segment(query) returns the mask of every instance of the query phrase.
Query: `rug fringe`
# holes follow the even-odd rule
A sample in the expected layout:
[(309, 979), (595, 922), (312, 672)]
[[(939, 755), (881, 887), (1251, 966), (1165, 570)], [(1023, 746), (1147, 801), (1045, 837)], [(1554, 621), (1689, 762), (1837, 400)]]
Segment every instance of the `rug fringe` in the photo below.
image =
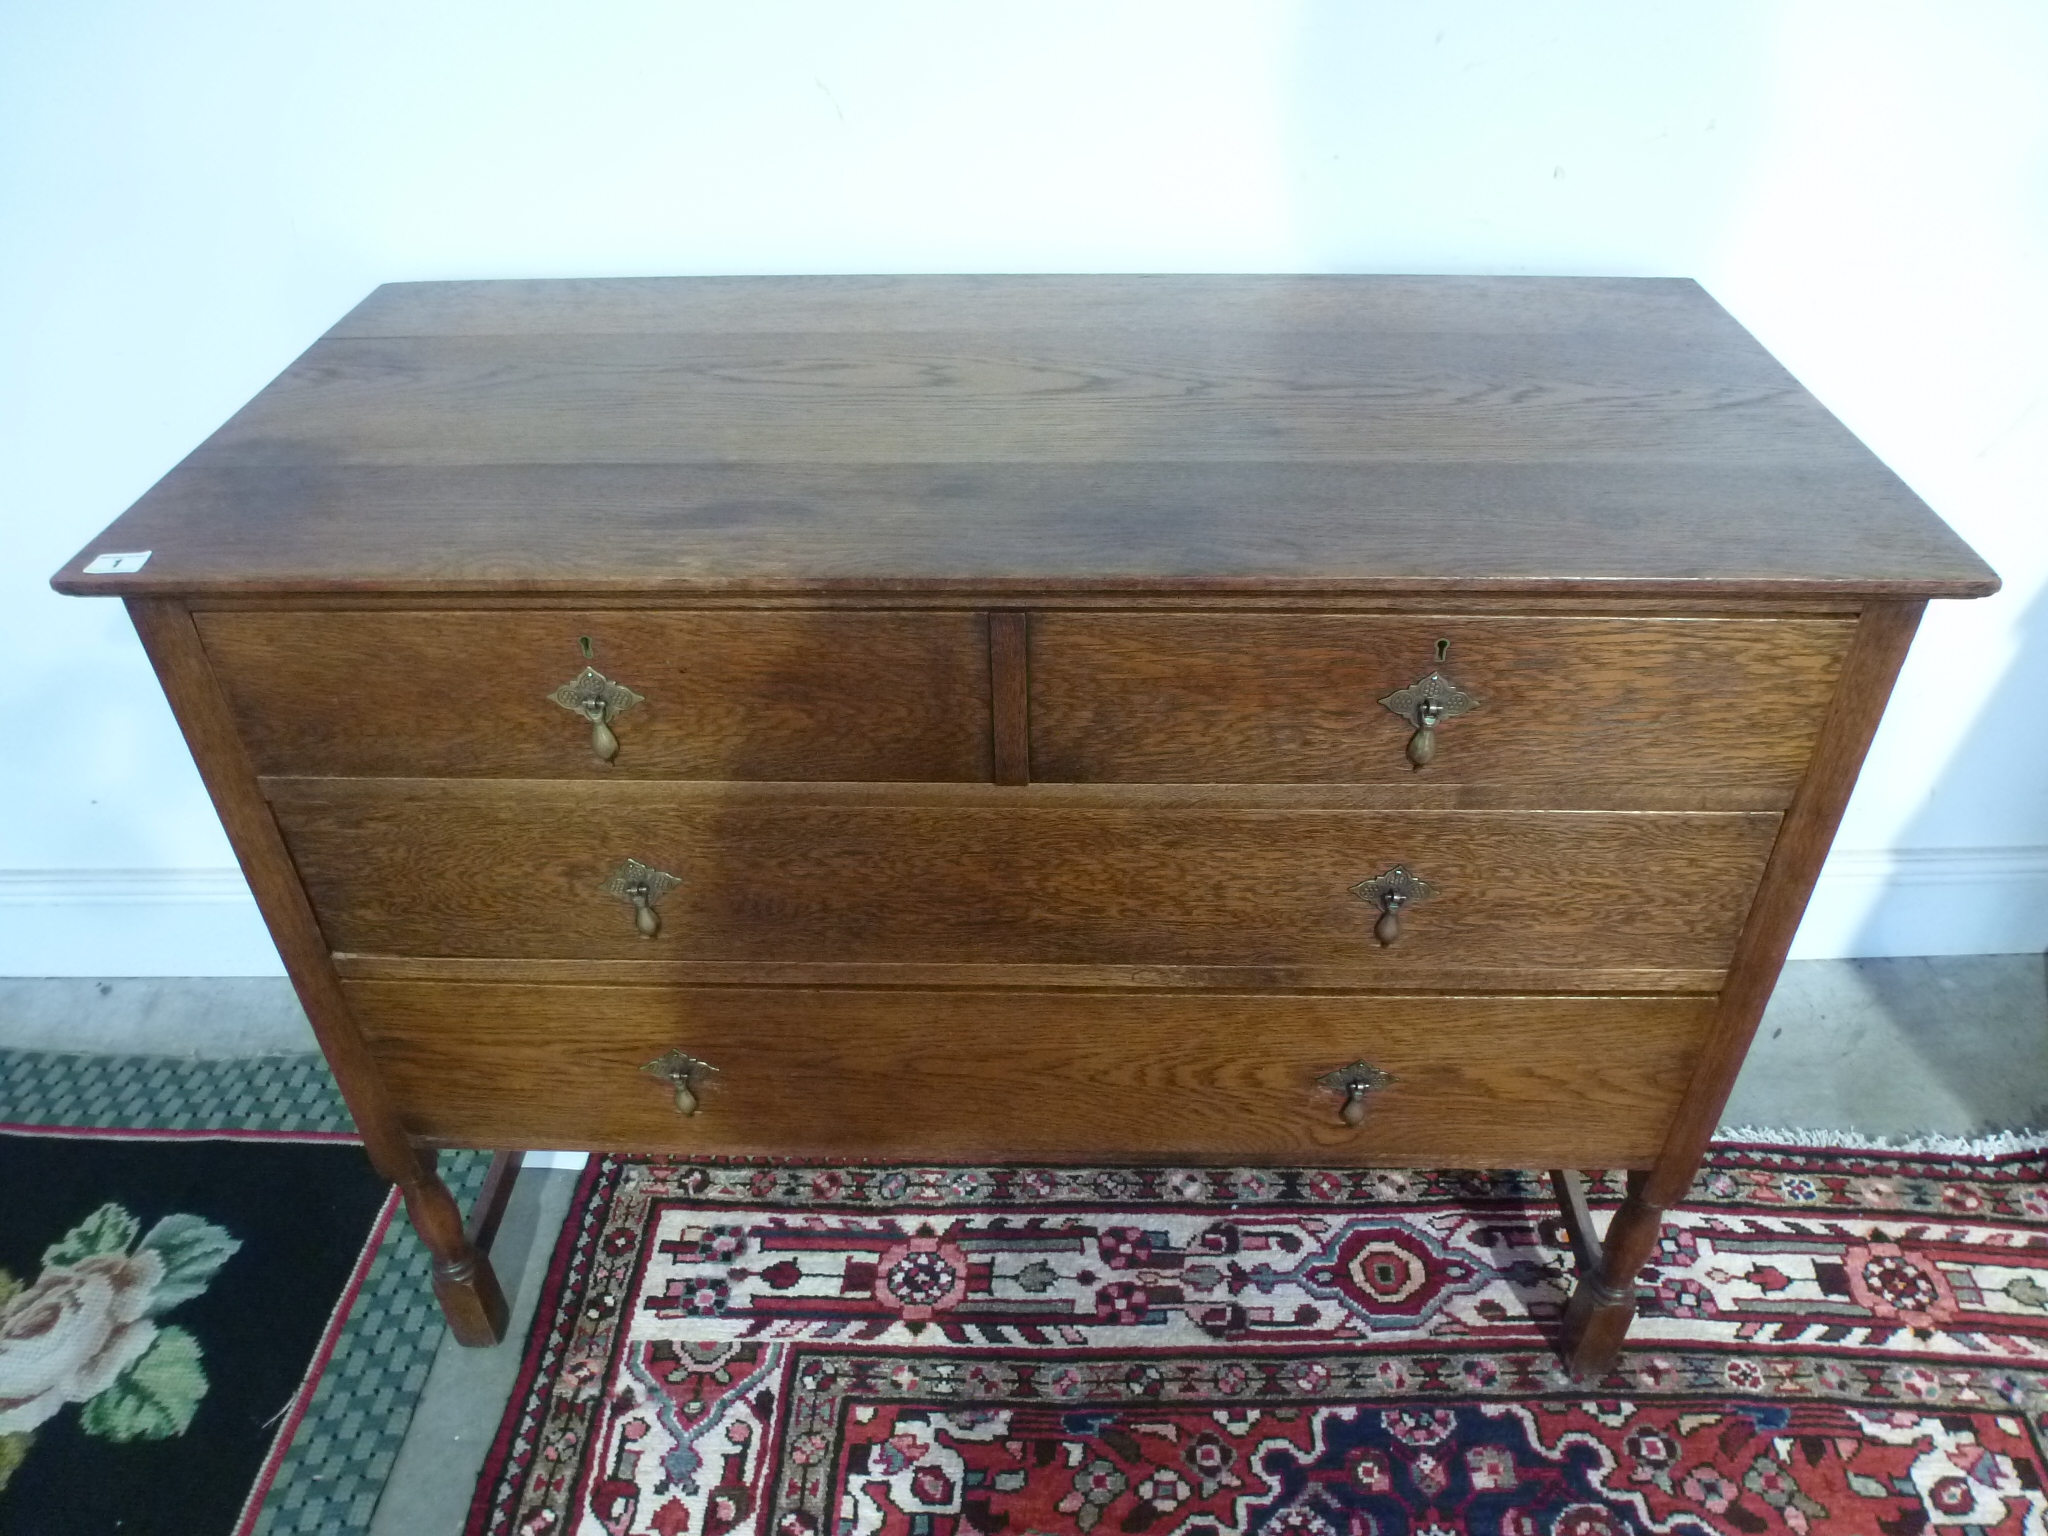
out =
[(2029, 1129), (2007, 1130), (1977, 1137), (1961, 1137), (1936, 1133), (1907, 1137), (1878, 1137), (1849, 1130), (1738, 1126), (1719, 1128), (1714, 1139), (1718, 1143), (1744, 1143), (1821, 1149), (1874, 1150), (1979, 1157), (1988, 1157), (2048, 1151), (2048, 1132)]

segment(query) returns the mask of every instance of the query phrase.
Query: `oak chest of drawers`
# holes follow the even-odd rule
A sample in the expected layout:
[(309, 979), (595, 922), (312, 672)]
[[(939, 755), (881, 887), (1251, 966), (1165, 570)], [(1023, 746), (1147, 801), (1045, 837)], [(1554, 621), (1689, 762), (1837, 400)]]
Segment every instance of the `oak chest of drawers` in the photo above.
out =
[[(504, 1302), (431, 1162), (435, 1146), (549, 1146), (876, 1159), (1331, 1161), (1552, 1168), (1581, 1255), (1564, 1348), (1582, 1372), (1612, 1362), (1661, 1210), (1684, 1193), (1735, 1076), (1926, 598), (1991, 592), (1992, 573), (1694, 284), (1667, 280), (956, 278), (415, 284), (379, 289), (57, 576), (61, 591), (125, 596), (362, 1133), (436, 1254), (436, 1289), (465, 1343), (499, 1335)], [(1602, 1248), (1572, 1168), (1634, 1171)]]

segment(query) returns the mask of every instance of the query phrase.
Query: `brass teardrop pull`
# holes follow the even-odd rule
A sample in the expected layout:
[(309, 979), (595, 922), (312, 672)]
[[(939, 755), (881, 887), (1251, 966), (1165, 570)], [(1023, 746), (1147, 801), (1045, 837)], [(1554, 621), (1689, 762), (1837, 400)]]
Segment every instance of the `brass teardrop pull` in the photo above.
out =
[(682, 883), (679, 878), (634, 859), (628, 859), (612, 873), (602, 888), (605, 893), (633, 905), (635, 927), (642, 937), (653, 939), (660, 932), (660, 918), (654, 906), (666, 893)]
[(549, 698), (560, 706), (585, 718), (591, 726), (591, 748), (599, 760), (608, 763), (614, 761), (619, 750), (619, 741), (611, 726), (612, 720), (645, 701), (629, 688), (606, 677), (590, 666), (585, 666), (579, 674), (550, 694)]
[(1382, 894), (1380, 901), (1382, 915), (1374, 927), (1375, 938), (1383, 947), (1390, 946), (1399, 940), (1400, 934), (1399, 912), (1406, 899), (1398, 893), (1390, 891)]
[(1389, 1085), (1393, 1080), (1391, 1075), (1367, 1062), (1360, 1060), (1324, 1074), (1317, 1079), (1318, 1085), (1345, 1097), (1337, 1115), (1343, 1125), (1354, 1128), (1363, 1123), (1367, 1112), (1367, 1095)]
[(1364, 1083), (1355, 1080), (1347, 1085), (1347, 1097), (1340, 1111), (1340, 1118), (1345, 1125), (1355, 1127), (1363, 1123), (1365, 1115), (1365, 1094), (1368, 1090)]
[(1412, 725), (1413, 731), (1407, 743), (1406, 754), (1413, 770), (1420, 771), (1434, 762), (1437, 751), (1437, 726), (1443, 720), (1470, 712), (1478, 707), (1477, 701), (1454, 685), (1439, 672), (1432, 672), (1412, 685), (1383, 697), (1379, 702)]
[(1418, 706), (1416, 713), (1416, 728), (1406, 747), (1406, 755), (1414, 769), (1426, 768), (1434, 759), (1436, 746), (1435, 728), (1444, 713), (1444, 705), (1431, 701), (1426, 701)]
[(678, 1049), (672, 1048), (660, 1057), (643, 1067), (642, 1071), (670, 1084), (678, 1112), (685, 1116), (695, 1116), (701, 1108), (697, 1087), (700, 1079), (718, 1070), (708, 1063), (688, 1055)]
[(1352, 887), (1353, 894), (1379, 907), (1381, 915), (1374, 927), (1374, 936), (1383, 947), (1391, 946), (1400, 939), (1402, 932), (1400, 914), (1405, 907), (1432, 899), (1438, 893), (1434, 886), (1398, 864), (1381, 874)]
[(592, 749), (596, 756), (608, 763), (615, 759), (618, 749), (618, 740), (608, 723), (606, 707), (602, 700), (586, 699), (582, 705), (582, 711), (592, 724)]

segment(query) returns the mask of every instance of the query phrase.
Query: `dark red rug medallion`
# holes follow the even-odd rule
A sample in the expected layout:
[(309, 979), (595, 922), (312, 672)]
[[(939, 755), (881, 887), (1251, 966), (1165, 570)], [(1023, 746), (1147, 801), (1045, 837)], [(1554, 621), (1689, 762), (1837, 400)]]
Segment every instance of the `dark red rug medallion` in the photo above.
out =
[(856, 1168), (609, 1159), (594, 1162), (559, 1249), (521, 1377), (478, 1491), (470, 1536), (772, 1533), (776, 1536), (1016, 1536), (1060, 1532), (1357, 1536), (1617, 1536), (1621, 1533), (2048, 1532), (2048, 1163), (2038, 1151), (1989, 1157), (1744, 1145), (1718, 1148), (1687, 1206), (1672, 1219), (1623, 1368), (1597, 1386), (1564, 1377), (1548, 1344), (1569, 1280), (1569, 1257), (1539, 1180), (1516, 1174), (1244, 1169)]

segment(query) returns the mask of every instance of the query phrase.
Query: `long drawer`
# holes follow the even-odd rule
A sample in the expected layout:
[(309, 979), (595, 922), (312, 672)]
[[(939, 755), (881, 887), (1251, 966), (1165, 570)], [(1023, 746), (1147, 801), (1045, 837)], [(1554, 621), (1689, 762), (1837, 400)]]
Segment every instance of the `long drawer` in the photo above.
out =
[(1849, 620), (1500, 617), (1467, 615), (1122, 613), (1053, 612), (1032, 615), (1028, 647), (1032, 777), (1038, 781), (1403, 783), (1419, 778), (1406, 750), (1416, 723), (1381, 701), (1436, 673), (1463, 697), (1440, 721), (1423, 779), (1443, 784), (1541, 784), (1608, 787), (1613, 805), (1629, 805), (1645, 791), (1704, 786), (1738, 792), (1738, 804), (1781, 809), (1803, 773), (1854, 625)]
[[(1529, 985), (1587, 990), (1586, 974), (1685, 970), (1693, 987), (1719, 984), (1779, 820), (1774, 814), (1411, 812), (1136, 807), (1078, 809), (1037, 804), (1027, 791), (984, 791), (985, 803), (839, 803), (783, 798), (731, 785), (727, 794), (654, 786), (500, 785), (308, 780), (273, 784), (274, 808), (332, 949), (347, 954), (617, 961), (1213, 966), (1351, 965), (1379, 986), (1486, 986), (1489, 971), (1540, 977)], [(1429, 884), (1435, 895), (1406, 904), (1391, 947), (1374, 937), (1382, 908), (1356, 888), (1398, 865)], [(642, 937), (631, 900), (605, 887), (629, 859), (676, 879), (654, 904), (659, 935)], [(1674, 984), (1646, 974), (1645, 990)]]
[[(972, 993), (351, 982), (348, 999), (411, 1132), (440, 1143), (892, 1159), (1171, 1159), (1318, 1160), (1472, 1166), (1640, 1166), (1653, 1157), (1699, 1053), (1713, 1005), (1707, 998)], [(692, 1080), (698, 1112), (680, 1115), (668, 1084), (643, 1069), (673, 1050), (716, 1069)], [(1379, 1074), (1356, 1127), (1343, 1120), (1346, 1092), (1318, 1080), (1361, 1062)]]
[[(986, 619), (972, 612), (651, 611), (599, 610), (201, 612), (195, 621), (260, 774), (612, 779), (988, 781), (991, 755)], [(608, 762), (593, 751), (591, 724), (551, 697), (588, 665), (640, 698), (607, 721), (618, 750)]]

